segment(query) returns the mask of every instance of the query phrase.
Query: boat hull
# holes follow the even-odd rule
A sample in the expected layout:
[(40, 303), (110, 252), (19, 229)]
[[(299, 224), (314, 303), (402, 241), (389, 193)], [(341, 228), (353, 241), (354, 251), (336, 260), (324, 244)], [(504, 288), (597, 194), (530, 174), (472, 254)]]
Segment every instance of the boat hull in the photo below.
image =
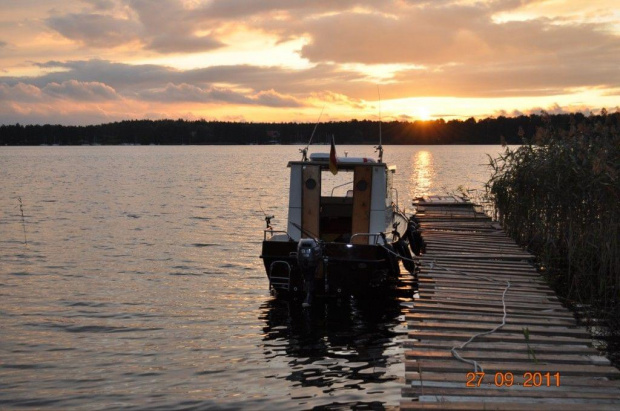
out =
[[(317, 294), (361, 294), (386, 285), (395, 283), (399, 277), (400, 271), (398, 261), (383, 245), (367, 245), (336, 243), (324, 243), (323, 252), (323, 258), (315, 274), (315, 284), (314, 289)], [(301, 293), (305, 291), (303, 276), (297, 262), (297, 242), (291, 241), (263, 241), (261, 257), (263, 261), (271, 289), (279, 293)]]

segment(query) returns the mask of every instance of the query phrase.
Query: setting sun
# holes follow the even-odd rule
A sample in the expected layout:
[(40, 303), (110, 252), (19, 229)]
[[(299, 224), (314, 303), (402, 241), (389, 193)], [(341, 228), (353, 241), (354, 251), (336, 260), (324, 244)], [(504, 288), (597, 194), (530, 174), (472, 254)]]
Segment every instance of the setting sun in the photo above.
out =
[(417, 119), (421, 120), (426, 121), (431, 119), (431, 114), (429, 110), (425, 107), (419, 107), (416, 112), (416, 115)]

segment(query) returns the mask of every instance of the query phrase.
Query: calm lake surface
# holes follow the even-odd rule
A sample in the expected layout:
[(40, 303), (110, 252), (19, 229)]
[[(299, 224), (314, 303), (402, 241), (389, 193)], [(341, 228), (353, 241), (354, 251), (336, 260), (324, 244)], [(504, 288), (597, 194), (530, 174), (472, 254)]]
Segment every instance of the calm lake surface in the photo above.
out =
[[(0, 147), (1, 194), (0, 199), (0, 408), (105, 409), (115, 408), (158, 409), (267, 409), (348, 408), (354, 405), (381, 408), (398, 404), (405, 377), (401, 343), (406, 337), (404, 316), (411, 304), (411, 295), (384, 297), (379, 301), (337, 300), (314, 304), (310, 312), (301, 310), (299, 302), (278, 301), (271, 296), (260, 257), (264, 212), (275, 215), (275, 228), (284, 228), (287, 214), (288, 160), (299, 160), (298, 146), (96, 146), (76, 147)], [(386, 146), (384, 160), (398, 167), (395, 181), (401, 206), (411, 210), (411, 199), (420, 195), (453, 191), (459, 186), (479, 190), (489, 176), (487, 153), (494, 156), (504, 150), (499, 146)], [(371, 146), (338, 146), (338, 155), (375, 156)], [(312, 146), (310, 152), (329, 151), (329, 146)], [(18, 197), (23, 201), (23, 220)]]

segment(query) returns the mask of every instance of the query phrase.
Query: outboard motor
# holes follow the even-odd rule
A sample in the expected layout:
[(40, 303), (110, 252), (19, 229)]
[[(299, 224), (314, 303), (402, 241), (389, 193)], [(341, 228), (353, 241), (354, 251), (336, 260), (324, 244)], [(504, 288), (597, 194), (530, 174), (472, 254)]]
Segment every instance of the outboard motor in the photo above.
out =
[(297, 252), (297, 262), (304, 281), (306, 292), (306, 297), (303, 306), (306, 307), (310, 305), (314, 295), (315, 280), (315, 276), (321, 260), (322, 258), (322, 250), (320, 244), (314, 239), (307, 238), (301, 239), (298, 243)]

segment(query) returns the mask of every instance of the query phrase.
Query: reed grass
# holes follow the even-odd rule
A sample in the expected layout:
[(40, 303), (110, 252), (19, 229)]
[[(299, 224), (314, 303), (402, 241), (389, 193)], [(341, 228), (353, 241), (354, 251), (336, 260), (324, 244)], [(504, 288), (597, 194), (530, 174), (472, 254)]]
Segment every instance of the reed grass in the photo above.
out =
[(23, 205), (21, 197), (18, 197), (20, 213), (21, 213), (21, 219), (23, 231), (24, 239), (24, 243), (26, 246), (28, 245), (26, 233), (26, 227), (24, 214), (23, 209)]
[[(487, 192), (496, 207), (499, 221), (511, 236), (538, 256), (542, 267), (558, 292), (572, 302), (587, 304), (609, 314), (620, 311), (620, 113), (604, 114), (578, 124), (574, 120), (564, 128), (548, 124), (538, 129), (533, 137), (518, 149), (507, 149), (499, 158), (491, 159), (492, 176), (487, 185)], [(607, 318), (613, 320), (614, 314)]]

